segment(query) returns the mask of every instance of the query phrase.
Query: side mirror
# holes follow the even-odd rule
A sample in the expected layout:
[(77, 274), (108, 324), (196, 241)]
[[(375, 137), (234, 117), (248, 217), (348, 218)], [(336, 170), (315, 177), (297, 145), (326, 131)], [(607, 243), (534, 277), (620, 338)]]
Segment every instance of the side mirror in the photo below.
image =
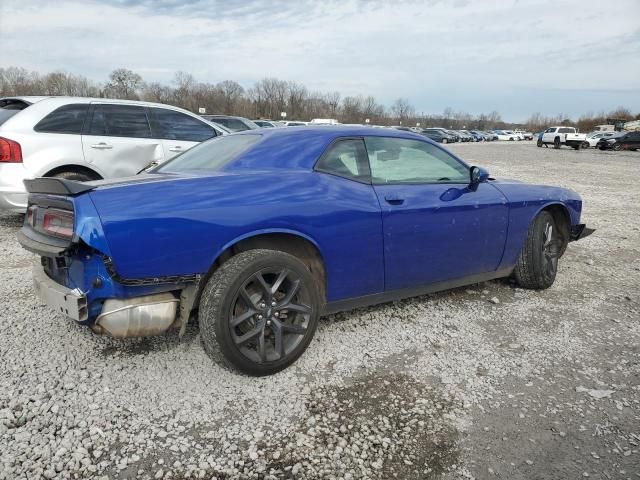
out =
[(483, 182), (487, 181), (489, 177), (489, 172), (481, 167), (475, 166), (470, 167), (470, 185), (476, 185)]

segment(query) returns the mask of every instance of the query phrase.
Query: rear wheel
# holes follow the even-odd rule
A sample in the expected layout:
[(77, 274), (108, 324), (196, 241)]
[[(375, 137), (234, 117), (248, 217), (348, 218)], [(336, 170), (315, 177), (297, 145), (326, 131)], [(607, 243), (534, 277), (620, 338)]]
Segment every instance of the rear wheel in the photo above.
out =
[(553, 216), (547, 211), (542, 211), (534, 220), (529, 228), (523, 248), (518, 259), (514, 273), (516, 280), (521, 287), (531, 289), (546, 289), (554, 283), (557, 271), (557, 263), (563, 248), (563, 241)]
[(537, 142), (537, 147), (542, 147), (543, 143), (541, 139), (538, 139)]
[(227, 261), (212, 275), (203, 292), (199, 310), (199, 321), (202, 341), (206, 351), (212, 355), (217, 345), (228, 363), (247, 374), (258, 376), (273, 374), (289, 366), (305, 351), (312, 339), (317, 326), (321, 301), (316, 283), (306, 266), (296, 257), (279, 251), (259, 249), (240, 253)]
[(446, 138), (443, 138), (442, 141), (443, 144), (447, 144), (448, 142)]
[(51, 176), (55, 178), (60, 178), (68, 180), (84, 182), (90, 181), (97, 180), (96, 176), (88, 173), (77, 171), (62, 171)]
[(561, 145), (559, 136), (554, 139), (554, 149), (559, 149)]

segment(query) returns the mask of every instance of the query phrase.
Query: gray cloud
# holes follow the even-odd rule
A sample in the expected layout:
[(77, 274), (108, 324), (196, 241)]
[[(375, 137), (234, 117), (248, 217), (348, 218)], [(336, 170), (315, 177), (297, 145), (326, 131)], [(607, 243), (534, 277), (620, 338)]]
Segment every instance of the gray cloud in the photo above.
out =
[(617, 0), (615, 8), (615, 21), (611, 21), (611, 8), (603, 10), (600, 2), (574, 0), (505, 2), (497, 0), (479, 2), (330, 0), (326, 1), (178, 0), (98, 0), (91, 2), (76, 0), (0, 0), (0, 46), (4, 63), (44, 71), (61, 69), (103, 81), (112, 69), (123, 66), (137, 71), (150, 81), (169, 82), (177, 70), (190, 71), (201, 81), (237, 80), (246, 85), (267, 75), (305, 83), (311, 89), (340, 91), (344, 94), (371, 94), (387, 104), (399, 96), (408, 97), (420, 112), (439, 112), (447, 107), (474, 112), (498, 110), (507, 118), (519, 121), (534, 111), (575, 114), (613, 108), (621, 104), (639, 112), (640, 48), (640, 4), (635, 0)]

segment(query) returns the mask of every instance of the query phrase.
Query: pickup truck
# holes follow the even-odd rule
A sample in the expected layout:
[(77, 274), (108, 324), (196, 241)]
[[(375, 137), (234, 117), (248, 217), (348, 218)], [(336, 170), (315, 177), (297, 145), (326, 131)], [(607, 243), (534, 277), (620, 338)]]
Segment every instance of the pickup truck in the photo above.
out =
[(538, 139), (537, 144), (538, 147), (551, 144), (557, 149), (562, 145), (570, 146), (577, 150), (580, 149), (586, 140), (586, 134), (581, 134), (577, 133), (576, 129), (572, 127), (555, 126), (549, 128), (544, 131), (542, 136)]

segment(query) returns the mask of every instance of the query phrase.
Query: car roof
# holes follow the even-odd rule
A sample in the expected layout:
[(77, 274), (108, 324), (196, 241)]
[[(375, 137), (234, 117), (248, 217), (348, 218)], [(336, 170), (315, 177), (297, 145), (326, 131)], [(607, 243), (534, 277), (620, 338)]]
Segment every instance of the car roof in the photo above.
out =
[(52, 98), (49, 96), (5, 96), (7, 97), (2, 97), (1, 96), (0, 101), (5, 100), (18, 100), (22, 101), (26, 103), (32, 104), (45, 99)]
[(277, 169), (280, 171), (284, 169), (291, 170), (310, 170), (318, 158), (333, 141), (340, 138), (377, 137), (388, 137), (409, 139), (436, 144), (423, 135), (410, 131), (397, 130), (390, 128), (373, 128), (362, 126), (355, 126), (335, 125), (330, 128), (323, 126), (304, 126), (297, 128), (268, 129), (250, 130), (234, 133), (228, 136), (259, 135), (263, 138), (224, 168), (231, 171), (252, 170), (256, 171)]

